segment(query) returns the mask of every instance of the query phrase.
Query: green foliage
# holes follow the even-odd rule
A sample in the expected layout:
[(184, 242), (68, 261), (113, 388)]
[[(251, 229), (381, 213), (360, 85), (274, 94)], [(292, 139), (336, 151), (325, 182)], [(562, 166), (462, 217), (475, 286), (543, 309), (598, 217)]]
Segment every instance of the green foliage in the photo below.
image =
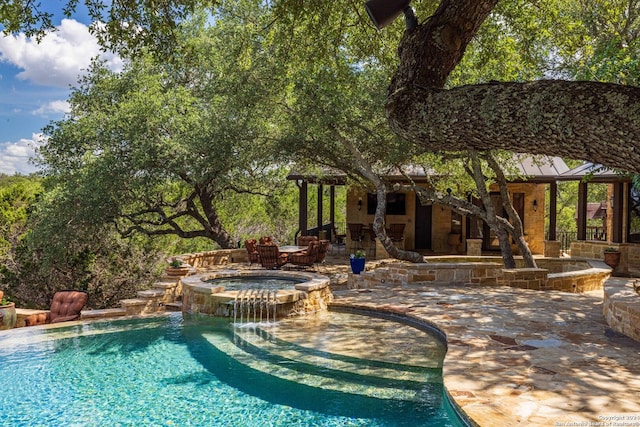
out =
[(53, 13), (61, 13), (66, 17), (72, 17), (77, 14), (87, 14), (92, 21), (103, 25), (93, 25), (92, 30), (104, 46), (113, 50), (119, 50), (122, 54), (127, 56), (137, 53), (144, 46), (154, 46), (158, 52), (168, 52), (175, 41), (176, 29), (179, 23), (183, 21), (202, 8), (211, 6), (217, 2), (209, 0), (125, 0), (117, 1), (95, 0), (70, 0), (59, 2), (48, 2), (46, 9), (38, 2), (26, 2), (15, 0), (0, 0), (0, 24), (5, 34), (23, 32), (28, 36), (42, 37), (46, 31), (54, 30)]
[(282, 187), (281, 177), (271, 173), (278, 161), (272, 148), (274, 131), (268, 121), (274, 113), (273, 103), (279, 92), (273, 77), (278, 75), (279, 65), (254, 40), (262, 22), (249, 20), (256, 12), (248, 12), (245, 20), (226, 21), (220, 18), (214, 27), (196, 29), (187, 26), (181, 39), (185, 57), (180, 65), (157, 61), (151, 56), (140, 56), (131, 61), (123, 73), (115, 74), (95, 63), (90, 73), (73, 92), (70, 101), (72, 109), (69, 117), (47, 128), (48, 142), (40, 151), (40, 161), (54, 189), (57, 185), (76, 205), (73, 210), (82, 221), (114, 224), (123, 237), (138, 233), (163, 236), (172, 234), (182, 238), (210, 239), (222, 247), (233, 247), (236, 243), (225, 227), (218, 212), (219, 205), (230, 193), (270, 195), (271, 189)]
[(0, 178), (0, 257), (5, 263), (9, 262), (11, 248), (20, 241), (26, 231), (27, 218), (30, 207), (35, 200), (37, 196), (42, 190), (40, 180), (34, 177), (16, 176), (10, 176), (2, 175)]
[(572, 78), (637, 85), (640, 68), (639, 62), (640, 44), (637, 35), (640, 28), (640, 17), (636, 12), (640, 4), (637, 0), (628, 1), (616, 0), (604, 0), (592, 1), (580, 0), (568, 1), (564, 0), (562, 4), (563, 25), (554, 26), (551, 40), (556, 46), (556, 54), (560, 61), (558, 65), (560, 71), (566, 73)]
[(356, 250), (354, 254), (353, 253), (353, 258), (356, 259), (360, 259), (365, 258), (366, 255), (364, 250)]
[(135, 291), (145, 287), (153, 280), (161, 258), (157, 248), (152, 243), (134, 239), (122, 240), (109, 226), (76, 221), (65, 204), (74, 204), (54, 191), (44, 193), (32, 207), (28, 225), (30, 230), (12, 249), (12, 264), (4, 264), (2, 285), (21, 307), (47, 308), (55, 291), (66, 289), (79, 289), (89, 292), (89, 306), (95, 308), (113, 307), (120, 299), (135, 296)]
[(449, 78), (448, 86), (452, 87), (467, 84), (472, 84), (493, 81), (523, 81), (540, 78), (549, 66), (550, 48), (547, 42), (550, 26), (557, 25), (551, 18), (555, 13), (553, 0), (544, 0), (535, 2), (499, 2), (489, 17), (483, 24), (478, 33), (466, 50), (463, 58)]

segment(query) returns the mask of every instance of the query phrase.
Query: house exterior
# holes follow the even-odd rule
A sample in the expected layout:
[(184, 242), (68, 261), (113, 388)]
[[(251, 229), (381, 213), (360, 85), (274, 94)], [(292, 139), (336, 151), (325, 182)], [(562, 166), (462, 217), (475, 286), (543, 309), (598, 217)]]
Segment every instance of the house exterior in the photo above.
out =
[[(386, 228), (393, 224), (404, 224), (404, 237), (400, 245), (405, 249), (427, 254), (468, 254), (479, 255), (483, 251), (499, 251), (497, 239), (481, 220), (461, 216), (447, 208), (436, 205), (422, 205), (413, 191), (389, 191), (387, 199), (387, 212), (385, 216)], [(523, 221), (525, 237), (533, 254), (545, 254), (545, 194), (549, 185), (554, 190), (556, 177), (569, 169), (561, 158), (549, 158), (547, 162), (538, 163), (528, 158), (516, 161), (522, 176), (527, 176), (525, 180), (517, 179), (510, 182), (508, 188), (513, 205)], [(347, 190), (346, 223), (363, 224), (362, 246), (365, 250), (377, 243), (375, 250), (376, 258), (385, 258), (387, 254), (378, 242), (372, 243), (369, 230), (374, 218), (376, 200), (375, 195), (358, 186), (349, 186)], [(346, 179), (338, 181), (334, 175), (331, 181), (322, 181), (308, 177), (291, 174), (288, 179), (296, 180), (300, 189), (300, 210), (306, 218), (307, 209), (306, 202), (307, 184), (316, 184), (320, 192), (323, 185), (346, 185)], [(417, 171), (409, 177), (419, 185), (427, 185), (427, 177)], [(391, 185), (395, 182), (402, 183), (407, 179), (400, 174), (384, 176)], [(300, 218), (300, 234), (304, 235), (309, 233), (305, 218)], [(495, 206), (501, 206), (499, 193), (497, 187), (491, 193)], [(358, 246), (347, 230), (347, 248), (352, 249)], [(315, 230), (332, 230), (320, 223)], [(554, 197), (556, 191), (549, 191)], [(514, 249), (517, 254), (517, 248), (514, 243)], [(332, 204), (330, 212), (335, 208)], [(551, 216), (555, 219), (555, 211)], [(555, 198), (551, 201), (555, 204)]]
[[(390, 224), (405, 224), (402, 249), (417, 251), (421, 253), (446, 254), (467, 254), (480, 255), (481, 251), (499, 251), (498, 241), (486, 225), (480, 220), (459, 215), (448, 208), (435, 205), (422, 206), (414, 191), (405, 192), (390, 192), (387, 207), (388, 212), (385, 216), (385, 223), (388, 228)], [(547, 184), (540, 182), (515, 182), (508, 185), (511, 200), (523, 223), (525, 238), (533, 254), (543, 254), (545, 249), (545, 194)], [(357, 187), (350, 187), (347, 193), (347, 221), (363, 224), (368, 228), (373, 223), (375, 210), (375, 201), (370, 194)], [(496, 187), (491, 195), (496, 206), (501, 205), (499, 194)], [(379, 246), (376, 251), (376, 257), (385, 258), (387, 253), (379, 253), (384, 249)], [(347, 247), (352, 247), (351, 238), (347, 232)], [(516, 254), (518, 249), (514, 243), (513, 248)], [(365, 247), (368, 242), (365, 234)]]

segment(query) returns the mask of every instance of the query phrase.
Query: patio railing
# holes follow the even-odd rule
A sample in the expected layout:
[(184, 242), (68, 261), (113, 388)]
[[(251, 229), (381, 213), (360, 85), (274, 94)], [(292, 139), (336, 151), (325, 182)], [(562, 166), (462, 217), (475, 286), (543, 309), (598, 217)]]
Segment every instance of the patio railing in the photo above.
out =
[[(333, 241), (333, 232), (332, 228), (331, 223), (327, 223), (322, 225), (320, 229), (317, 227), (307, 229), (307, 234), (313, 236), (319, 236), (319, 230), (325, 231), (327, 239)], [(336, 232), (343, 235), (346, 233), (346, 222), (335, 222)]]
[[(577, 240), (577, 232), (573, 231), (556, 231), (556, 240), (560, 241), (561, 245), (561, 252), (568, 252), (570, 248), (572, 241)], [(607, 240), (606, 229), (603, 227), (592, 226), (588, 226), (586, 232), (586, 240), (594, 240), (605, 241)]]

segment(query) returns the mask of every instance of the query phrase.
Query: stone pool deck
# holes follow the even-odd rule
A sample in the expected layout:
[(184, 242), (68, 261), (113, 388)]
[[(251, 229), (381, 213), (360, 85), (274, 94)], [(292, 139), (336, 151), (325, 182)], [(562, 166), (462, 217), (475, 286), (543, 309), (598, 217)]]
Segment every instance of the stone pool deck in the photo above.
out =
[(447, 335), (448, 348), (443, 371), (445, 385), (453, 400), (472, 421), (481, 426), (613, 426), (617, 425), (640, 426), (640, 343), (610, 330), (603, 317), (603, 291), (593, 291), (580, 294), (550, 291), (545, 292), (503, 287), (485, 287), (423, 283), (394, 287), (383, 284), (371, 287), (369, 292), (347, 289), (334, 290), (335, 304), (372, 308), (402, 313), (433, 323)]

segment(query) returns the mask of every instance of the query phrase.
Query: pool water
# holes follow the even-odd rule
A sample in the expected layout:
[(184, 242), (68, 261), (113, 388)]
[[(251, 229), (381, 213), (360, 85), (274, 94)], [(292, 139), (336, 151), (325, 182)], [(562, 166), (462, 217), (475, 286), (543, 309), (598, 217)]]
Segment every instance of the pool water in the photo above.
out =
[[(306, 326), (298, 319), (270, 324), (233, 326), (225, 319), (195, 317), (184, 320), (179, 313), (160, 317), (91, 323), (55, 329), (28, 328), (0, 333), (0, 425), (17, 426), (318, 426), (462, 426), (444, 397), (440, 365), (443, 348), (438, 339), (423, 331), (393, 322), (350, 314), (332, 314), (313, 320)], [(410, 337), (413, 341), (406, 346), (408, 357), (398, 361), (398, 348), (381, 351), (366, 341), (368, 335), (383, 335), (375, 339), (389, 343), (396, 331), (402, 339)], [(425, 353), (441, 358), (425, 358)]]
[(293, 289), (296, 284), (304, 282), (304, 280), (289, 278), (278, 277), (258, 276), (236, 276), (232, 277), (222, 277), (208, 280), (207, 282), (212, 284), (215, 286), (223, 286), (227, 290), (270, 290)]

